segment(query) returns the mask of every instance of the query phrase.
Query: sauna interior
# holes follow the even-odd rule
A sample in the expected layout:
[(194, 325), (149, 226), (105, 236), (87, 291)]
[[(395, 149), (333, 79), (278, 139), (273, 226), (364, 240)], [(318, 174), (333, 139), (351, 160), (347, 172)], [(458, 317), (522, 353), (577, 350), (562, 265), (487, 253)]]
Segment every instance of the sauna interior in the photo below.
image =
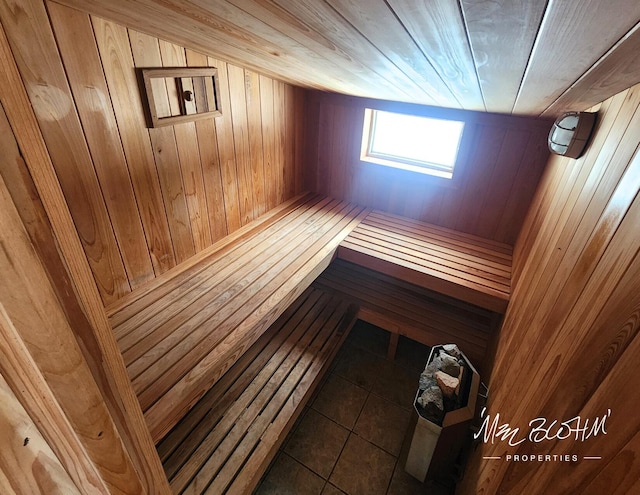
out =
[[(640, 3), (632, 0), (434, 1), (388, 0), (0, 0), (0, 338), (0, 491), (4, 494), (76, 494), (267, 493), (264, 478), (300, 420), (322, 416), (312, 405), (345, 358), (355, 327), (376, 328), (386, 337), (381, 366), (394, 366), (406, 342), (428, 347), (455, 342), (482, 379), (474, 419), (466, 429), (452, 484), (442, 493), (426, 482), (398, 488), (393, 475), (364, 464), (360, 471), (383, 478), (380, 490), (365, 490), (329, 471), (303, 493), (640, 494), (640, 394), (636, 385), (640, 355)], [(369, 160), (363, 141), (367, 119), (379, 111), (463, 122), (453, 173), (425, 173)], [(576, 159), (549, 153), (547, 139), (554, 120), (568, 112), (598, 112), (585, 152)], [(166, 69), (171, 76), (149, 83), (147, 69)]]

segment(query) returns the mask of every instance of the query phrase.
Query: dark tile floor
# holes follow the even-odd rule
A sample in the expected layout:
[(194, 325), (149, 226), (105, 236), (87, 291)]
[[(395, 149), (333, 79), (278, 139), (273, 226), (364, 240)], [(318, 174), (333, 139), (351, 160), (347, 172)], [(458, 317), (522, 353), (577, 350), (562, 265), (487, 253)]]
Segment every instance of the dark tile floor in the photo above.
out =
[(398, 458), (412, 414), (412, 405), (419, 375), (427, 360), (429, 348), (401, 336), (395, 361), (388, 361), (386, 357), (389, 333), (366, 323), (358, 321), (333, 363), (330, 370), (286, 440), (256, 491), (256, 495), (278, 494), (307, 495), (403, 495), (426, 494), (441, 495), (453, 493), (452, 487), (421, 484), (405, 472)]

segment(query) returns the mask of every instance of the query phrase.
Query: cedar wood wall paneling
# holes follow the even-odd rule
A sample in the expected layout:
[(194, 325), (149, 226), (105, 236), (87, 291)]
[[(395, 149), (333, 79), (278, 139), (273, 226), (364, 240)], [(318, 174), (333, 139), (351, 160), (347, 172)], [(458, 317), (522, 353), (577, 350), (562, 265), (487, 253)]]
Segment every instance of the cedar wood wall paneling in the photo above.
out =
[(430, 177), (363, 162), (359, 160), (365, 106), (412, 111), (419, 107), (315, 93), (310, 93), (307, 105), (307, 156), (305, 174), (306, 188), (388, 212), (409, 217), (511, 244), (515, 242), (530, 202), (549, 155), (546, 144), (550, 122), (509, 116), (437, 110), (444, 113), (443, 118), (466, 118), (465, 136), (456, 170), (461, 179), (457, 187), (450, 187), (446, 180), (435, 181)]
[[(88, 338), (80, 342), (71, 323), (54, 287), (19, 214), (11, 194), (5, 185), (4, 174), (0, 181), (0, 230), (3, 234), (0, 255), (0, 269), (2, 276), (0, 287), (0, 353), (2, 357), (1, 372), (33, 419), (37, 421), (52, 448), (82, 492), (89, 493), (127, 492), (146, 493), (124, 444), (101, 388), (96, 381), (95, 370), (84, 358), (83, 350), (94, 345)], [(63, 415), (58, 414), (59, 406), (64, 411)], [(55, 418), (46, 415), (55, 412)]]
[[(76, 230), (14, 57), (24, 55), (19, 45), (15, 45), (13, 54), (3, 28), (16, 22), (30, 33), (32, 42), (37, 45), (37, 34), (46, 33), (46, 29), (31, 31), (37, 25), (49, 25), (43, 4), (31, 2), (14, 11), (19, 14), (10, 20), (4, 17), (0, 35), (0, 101), (7, 118), (0, 119), (2, 156), (0, 172), (22, 223), (12, 232), (3, 228), (3, 253), (11, 257), (10, 268), (4, 270), (0, 285), (7, 288), (2, 304), (9, 313), (18, 310), (17, 318), (1, 327), (10, 349), (3, 353), (2, 372), (21, 402), (35, 421), (74, 481), (83, 493), (93, 493), (100, 482), (89, 471), (115, 468), (115, 478), (109, 473), (104, 479), (109, 485), (127, 486), (123, 490), (167, 495), (170, 490), (145, 422), (103, 307), (93, 275)], [(103, 400), (120, 436), (113, 436), (105, 431), (95, 415)], [(31, 271), (17, 280), (9, 276), (18, 263)], [(21, 285), (30, 281), (32, 302), (25, 303)], [(100, 395), (88, 409), (83, 399), (95, 391), (96, 384)], [(45, 350), (33, 353), (37, 366), (25, 348), (39, 342)], [(14, 243), (25, 231), (28, 235), (32, 248)], [(83, 366), (88, 367), (96, 382), (85, 382), (86, 374), (77, 373)], [(33, 274), (40, 261), (46, 270), (47, 280)], [(52, 379), (50, 392), (46, 392), (39, 370)], [(44, 324), (35, 316), (41, 303), (46, 306)], [(56, 325), (59, 310), (64, 311), (68, 324)], [(64, 367), (71, 355), (76, 372)], [(74, 355), (77, 342), (86, 362)], [(133, 467), (129, 470), (120, 460), (129, 458)], [(51, 288), (57, 297), (44, 296), (47, 287)], [(0, 209), (3, 215), (14, 209), (11, 205)], [(15, 336), (16, 329), (35, 333)], [(93, 467), (87, 466), (88, 456), (97, 461)], [(59, 388), (60, 376), (64, 376), (63, 386)], [(64, 412), (55, 410), (57, 401)], [(118, 457), (124, 445), (126, 455)], [(77, 425), (77, 434), (68, 432)], [(77, 448), (79, 441), (87, 448)], [(78, 389), (84, 390), (79, 398)]]
[[(475, 451), (459, 493), (527, 493), (532, 495), (549, 493), (616, 494), (637, 493), (640, 489), (640, 463), (637, 454), (640, 444), (640, 397), (635, 386), (640, 348), (640, 200), (640, 86), (634, 86), (601, 104), (596, 131), (587, 153), (579, 161), (557, 157), (551, 159), (528, 215), (515, 249), (513, 292), (498, 341), (490, 386), (488, 412), (494, 416), (499, 413), (502, 421), (527, 431), (529, 421), (538, 417), (565, 420), (578, 416), (592, 419), (612, 412), (606, 423), (606, 434), (582, 442), (571, 439), (533, 444), (528, 442), (511, 449), (505, 443), (487, 444)], [(577, 454), (581, 460), (572, 464), (560, 462), (528, 463), (482, 460), (480, 456), (502, 456), (506, 454)], [(601, 456), (602, 460), (582, 460), (582, 456)]]
[[(28, 493), (33, 491), (36, 486), (49, 493), (66, 493), (70, 495), (80, 495), (81, 493), (71, 479), (58, 458), (39, 430), (36, 424), (30, 417), (9, 386), (2, 375), (0, 375), (0, 429), (2, 433), (5, 447), (0, 450), (0, 468), (3, 474), (0, 478), (0, 489), (4, 494), (17, 493)], [(25, 432), (29, 435), (25, 439)]]
[[(12, 43), (22, 48), (17, 60), (78, 231), (105, 305), (111, 304), (125, 294), (224, 237), (300, 191), (302, 181), (299, 161), (302, 129), (292, 124), (304, 103), (303, 90), (158, 39), (53, 2), (47, 2), (50, 23), (37, 25), (40, 45), (31, 42), (33, 35), (18, 22), (6, 28)], [(146, 127), (135, 68), (204, 66), (218, 67), (223, 115), (218, 118), (153, 130)]]

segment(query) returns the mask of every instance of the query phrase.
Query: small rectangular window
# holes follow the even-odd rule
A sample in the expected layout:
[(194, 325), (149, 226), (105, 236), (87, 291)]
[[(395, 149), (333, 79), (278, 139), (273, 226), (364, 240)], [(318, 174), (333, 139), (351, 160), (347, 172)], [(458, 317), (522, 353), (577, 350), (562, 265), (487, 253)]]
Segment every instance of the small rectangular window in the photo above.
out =
[(436, 176), (448, 179), (452, 178), (465, 122), (459, 121), (396, 113), (371, 109), (365, 109), (365, 116), (361, 160), (392, 167)]

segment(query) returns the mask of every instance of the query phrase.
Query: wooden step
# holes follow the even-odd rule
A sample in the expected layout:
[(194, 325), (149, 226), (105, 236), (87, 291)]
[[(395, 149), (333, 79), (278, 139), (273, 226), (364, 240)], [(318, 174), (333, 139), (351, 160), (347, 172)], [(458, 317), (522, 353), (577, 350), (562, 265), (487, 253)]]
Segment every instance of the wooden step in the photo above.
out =
[(343, 342), (356, 319), (357, 306), (311, 287), (272, 325), (176, 426), (158, 446), (158, 451), (174, 493), (202, 494), (249, 493), (255, 487)]

